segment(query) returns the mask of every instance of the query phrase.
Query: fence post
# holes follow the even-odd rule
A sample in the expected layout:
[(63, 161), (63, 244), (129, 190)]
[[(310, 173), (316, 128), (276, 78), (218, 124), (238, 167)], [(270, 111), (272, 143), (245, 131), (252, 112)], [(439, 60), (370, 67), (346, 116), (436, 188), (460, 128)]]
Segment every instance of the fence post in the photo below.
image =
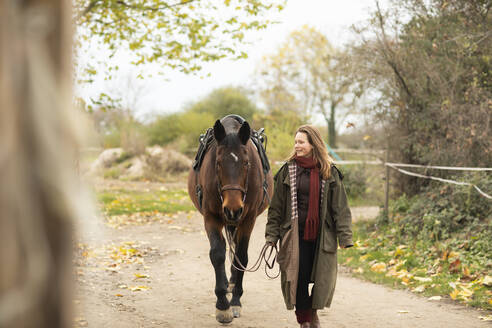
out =
[(388, 154), (389, 150), (387, 147), (385, 155), (385, 160), (384, 164), (385, 168), (385, 192), (384, 211), (384, 218), (385, 222), (389, 222), (389, 195), (389, 178), (390, 180), (389, 173), (389, 166), (385, 165), (388, 161)]

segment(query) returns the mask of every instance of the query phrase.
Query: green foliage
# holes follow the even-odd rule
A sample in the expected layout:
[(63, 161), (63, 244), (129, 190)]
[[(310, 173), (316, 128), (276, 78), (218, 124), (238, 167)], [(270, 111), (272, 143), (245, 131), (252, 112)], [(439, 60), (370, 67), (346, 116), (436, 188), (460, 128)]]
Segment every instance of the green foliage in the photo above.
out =
[(212, 114), (208, 113), (184, 112), (186, 113), (178, 113), (160, 117), (148, 126), (148, 136), (151, 144), (165, 145), (172, 143), (177, 146), (178, 150), (185, 153), (191, 153), (197, 148), (199, 135), (206, 131), (206, 129), (212, 126), (215, 120)]
[(161, 213), (168, 214), (175, 213), (179, 211), (188, 211), (195, 210), (185, 190), (175, 190), (163, 191), (143, 192), (124, 190), (112, 190), (98, 193), (97, 196), (103, 211), (107, 216), (145, 212), (152, 212), (156, 211)]
[(231, 87), (224, 88), (220, 88), (213, 91), (202, 100), (195, 102), (184, 111), (202, 114), (211, 114), (215, 119), (220, 119), (229, 114), (235, 114), (239, 115), (249, 122), (253, 120), (253, 115), (259, 111), (255, 104), (247, 97), (245, 90)]
[(121, 173), (121, 169), (117, 167), (113, 168), (111, 168), (104, 171), (103, 176), (106, 179), (117, 179), (120, 177)]
[[(88, 40), (95, 40), (107, 46), (114, 56), (115, 50), (123, 48), (133, 52), (136, 64), (157, 62), (161, 67), (169, 67), (187, 73), (195, 72), (201, 69), (200, 62), (216, 61), (225, 57), (238, 59), (248, 56), (243, 50), (243, 40), (248, 30), (262, 30), (271, 22), (262, 16), (283, 9), (284, 0), (275, 0), (197, 1), (133, 0), (123, 1), (101, 0), (74, 0), (75, 22), (80, 27), (77, 34), (79, 44)], [(84, 69), (88, 75), (96, 73), (91, 66)]]
[[(418, 239), (425, 238), (429, 238), (433, 240), (442, 240), (447, 238), (453, 233), (468, 230), (483, 223), (487, 219), (492, 217), (492, 205), (489, 199), (482, 196), (472, 187), (443, 184), (439, 182), (435, 182), (424, 188), (420, 194), (415, 196), (410, 200), (404, 195), (394, 202), (392, 208), (392, 212), (400, 224), (402, 233), (413, 236)], [(483, 190), (492, 190), (492, 178), (483, 173), (479, 174), (466, 174), (460, 178), (456, 177), (454, 179), (476, 183)]]
[(276, 109), (278, 110), (271, 110), (268, 114), (258, 113), (254, 116), (254, 126), (258, 128), (263, 127), (268, 138), (267, 151), (270, 161), (282, 161), (286, 159), (293, 150), (295, 132), (299, 126), (306, 124), (306, 119), (298, 114), (296, 111), (285, 111)]
[(339, 252), (339, 262), (351, 268), (353, 274), (374, 282), (389, 285), (395, 288), (405, 288), (416, 293), (420, 293), (426, 296), (442, 296), (446, 298), (451, 298), (469, 305), (486, 309), (492, 309), (487, 291), (491, 288), (484, 283), (492, 267), (492, 223), (489, 218), (487, 223), (471, 227), (467, 233), (460, 232), (450, 233), (446, 240), (436, 241), (430, 238), (416, 238), (400, 231), (400, 222), (393, 221), (385, 225), (377, 224), (373, 221), (359, 221), (353, 225), (355, 243), (355, 247)]
[[(417, 293), (421, 293), (427, 296), (439, 295), (452, 298), (470, 305), (491, 310), (489, 287), (485, 280), (491, 278), (489, 274), (492, 269), (492, 203), (473, 188), (465, 186), (449, 185), (436, 182), (428, 185), (420, 194), (410, 197), (404, 195), (391, 203), (389, 223), (381, 215), (376, 221), (358, 222), (354, 224), (355, 247), (340, 253), (340, 261), (353, 269), (355, 274), (373, 281), (387, 284), (399, 288), (407, 288)], [(481, 189), (489, 193), (492, 189), (492, 177), (486, 173), (464, 174), (460, 179), (478, 184)]]
[(347, 194), (349, 198), (360, 198), (364, 197), (366, 193), (367, 185), (366, 171), (364, 166), (358, 165), (348, 165), (343, 167), (342, 171), (344, 176), (343, 183), (345, 187)]

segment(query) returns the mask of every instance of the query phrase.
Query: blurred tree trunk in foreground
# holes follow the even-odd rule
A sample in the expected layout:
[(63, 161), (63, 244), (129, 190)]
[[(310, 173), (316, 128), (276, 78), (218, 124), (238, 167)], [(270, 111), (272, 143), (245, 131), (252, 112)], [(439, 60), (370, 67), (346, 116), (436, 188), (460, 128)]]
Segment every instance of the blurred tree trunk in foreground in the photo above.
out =
[(72, 327), (71, 266), (72, 242), (72, 224), (78, 209), (85, 205), (78, 201), (80, 190), (74, 167), (77, 144), (69, 117), (74, 115), (71, 105), (71, 21), (70, 0), (35, 0), (27, 1), (1, 0), (0, 5), (0, 257), (0, 327)]

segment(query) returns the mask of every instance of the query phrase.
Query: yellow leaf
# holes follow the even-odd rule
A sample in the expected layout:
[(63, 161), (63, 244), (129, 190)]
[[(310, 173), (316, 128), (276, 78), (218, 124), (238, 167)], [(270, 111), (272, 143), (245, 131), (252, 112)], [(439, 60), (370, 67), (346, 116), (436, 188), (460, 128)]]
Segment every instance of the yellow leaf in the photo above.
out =
[(394, 253), (394, 257), (397, 257), (403, 255), (403, 250), (399, 248), (397, 248)]
[(459, 253), (452, 251), (448, 254), (448, 258), (450, 258), (459, 257)]
[(460, 292), (456, 289), (455, 289), (449, 294), (452, 299), (455, 300), (456, 300), (457, 297), (459, 293)]
[(473, 295), (473, 291), (470, 290), (464, 287), (460, 287), (462, 288), (462, 291), (458, 294), (464, 298), (468, 298), (472, 296)]
[(121, 294), (115, 294), (115, 296), (119, 297), (123, 297), (123, 295)]
[(134, 275), (137, 279), (140, 278), (146, 278), (150, 277), (146, 274), (135, 273)]
[(386, 270), (386, 264), (382, 262), (380, 262), (372, 265), (370, 269), (374, 272), (385, 272)]
[(401, 278), (402, 282), (404, 285), (408, 285), (410, 281), (411, 280), (407, 277), (405, 276)]
[(147, 286), (136, 286), (128, 288), (132, 291), (140, 291), (147, 290), (150, 288)]

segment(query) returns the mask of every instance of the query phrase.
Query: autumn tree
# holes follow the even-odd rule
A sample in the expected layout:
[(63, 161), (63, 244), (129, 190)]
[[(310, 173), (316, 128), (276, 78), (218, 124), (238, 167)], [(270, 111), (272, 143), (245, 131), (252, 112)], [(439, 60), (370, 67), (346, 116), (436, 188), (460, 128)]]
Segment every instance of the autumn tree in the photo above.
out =
[(328, 128), (328, 142), (331, 147), (336, 147), (336, 135), (337, 121), (343, 121), (342, 111), (347, 114), (356, 97), (351, 88), (352, 81), (346, 78), (345, 72), (351, 67), (344, 52), (331, 45), (327, 38), (320, 32), (311, 27), (305, 26), (291, 33), (285, 43), (281, 45), (275, 54), (265, 58), (259, 77), (262, 97), (267, 104), (273, 100), (282, 100), (286, 106), (299, 106), (298, 110), (309, 115), (320, 113), (325, 120)]
[[(490, 83), (492, 40), (490, 29), (492, 25), (491, 2), (479, 0), (441, 1), (406, 0), (392, 3), (388, 10), (377, 9), (368, 25), (357, 28), (360, 43), (352, 49), (353, 60), (358, 66), (358, 75), (353, 77), (366, 91), (379, 96), (371, 109), (373, 115), (386, 126), (387, 137), (393, 159), (407, 163), (458, 166), (489, 166), (492, 161), (492, 89)], [(401, 190), (411, 194), (417, 192), (421, 183), (413, 179), (402, 178)]]

